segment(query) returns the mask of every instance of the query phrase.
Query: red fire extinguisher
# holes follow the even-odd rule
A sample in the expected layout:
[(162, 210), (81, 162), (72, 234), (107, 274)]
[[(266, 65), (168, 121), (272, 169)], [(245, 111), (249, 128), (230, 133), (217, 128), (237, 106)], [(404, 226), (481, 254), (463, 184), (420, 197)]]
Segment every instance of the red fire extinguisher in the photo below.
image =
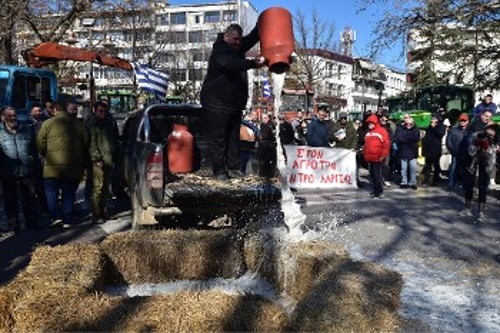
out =
[(193, 171), (194, 140), (192, 135), (188, 130), (187, 125), (181, 124), (174, 124), (173, 129), (167, 139), (167, 146), (168, 166), (170, 173), (188, 173)]

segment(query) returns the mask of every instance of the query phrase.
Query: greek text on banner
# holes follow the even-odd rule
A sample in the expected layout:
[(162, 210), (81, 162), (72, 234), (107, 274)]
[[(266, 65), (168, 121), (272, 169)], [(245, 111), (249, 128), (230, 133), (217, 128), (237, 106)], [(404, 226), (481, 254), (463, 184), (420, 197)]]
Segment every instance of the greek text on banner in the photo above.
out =
[(314, 147), (285, 145), (286, 154), (287, 158), (288, 180), (290, 186), (296, 188), (356, 188), (356, 156), (354, 152), (348, 149), (334, 148), (320, 148)]

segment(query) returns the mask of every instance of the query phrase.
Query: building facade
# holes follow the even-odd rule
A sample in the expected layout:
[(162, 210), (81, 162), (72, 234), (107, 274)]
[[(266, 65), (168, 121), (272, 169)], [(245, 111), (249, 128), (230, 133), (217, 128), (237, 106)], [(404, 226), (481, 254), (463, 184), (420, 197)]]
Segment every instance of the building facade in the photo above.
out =
[[(204, 4), (182, 5), (170, 5), (166, 3), (153, 2), (146, 8), (129, 8), (125, 11), (105, 11), (97, 13), (91, 13), (85, 18), (94, 18), (92, 26), (86, 25), (84, 19), (77, 19), (64, 40), (67, 44), (82, 48), (93, 49), (129, 60), (148, 64), (168, 73), (171, 78), (171, 93), (184, 95), (190, 99), (197, 100), (202, 81), (205, 75), (212, 46), (218, 34), (230, 24), (239, 23), (246, 34), (254, 27), (259, 13), (249, 1), (237, 0), (220, 2), (208, 2)], [(97, 88), (129, 88), (133, 86), (133, 73), (117, 69), (93, 65), (92, 70)], [(87, 64), (68, 62), (68, 67), (73, 67), (70, 73), (80, 78), (89, 78), (91, 67)], [(26, 36), (18, 39), (26, 44), (20, 47), (21, 50), (38, 43)]]

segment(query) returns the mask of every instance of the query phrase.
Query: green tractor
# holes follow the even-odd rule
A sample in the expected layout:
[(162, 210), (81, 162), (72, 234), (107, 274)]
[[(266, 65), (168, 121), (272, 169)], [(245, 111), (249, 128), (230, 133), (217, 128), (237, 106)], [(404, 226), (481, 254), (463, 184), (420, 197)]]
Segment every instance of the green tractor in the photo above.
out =
[(471, 88), (449, 85), (436, 85), (432, 86), (425, 86), (416, 88), (399, 96), (389, 98), (385, 101), (390, 113), (390, 118), (399, 121), (403, 121), (403, 115), (407, 113), (411, 115), (415, 122), (416, 126), (422, 129), (427, 128), (429, 125), (433, 114), (437, 112), (439, 108), (444, 108), (447, 112), (447, 117), (453, 125), (456, 123), (461, 113), (470, 113), (474, 106), (474, 92)]

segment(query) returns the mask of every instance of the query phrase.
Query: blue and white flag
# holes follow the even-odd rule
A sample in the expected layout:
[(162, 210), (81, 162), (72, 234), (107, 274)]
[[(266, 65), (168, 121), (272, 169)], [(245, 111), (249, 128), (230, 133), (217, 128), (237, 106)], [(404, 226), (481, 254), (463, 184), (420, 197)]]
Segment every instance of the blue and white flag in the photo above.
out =
[(265, 98), (270, 98), (272, 95), (272, 88), (267, 78), (264, 78), (263, 83), (263, 91), (262, 96)]
[(169, 79), (169, 75), (165, 73), (159, 71), (148, 67), (147, 65), (133, 62), (131, 64), (134, 70), (134, 73), (136, 76), (139, 88), (145, 90), (154, 94), (162, 98), (165, 98), (168, 89)]

